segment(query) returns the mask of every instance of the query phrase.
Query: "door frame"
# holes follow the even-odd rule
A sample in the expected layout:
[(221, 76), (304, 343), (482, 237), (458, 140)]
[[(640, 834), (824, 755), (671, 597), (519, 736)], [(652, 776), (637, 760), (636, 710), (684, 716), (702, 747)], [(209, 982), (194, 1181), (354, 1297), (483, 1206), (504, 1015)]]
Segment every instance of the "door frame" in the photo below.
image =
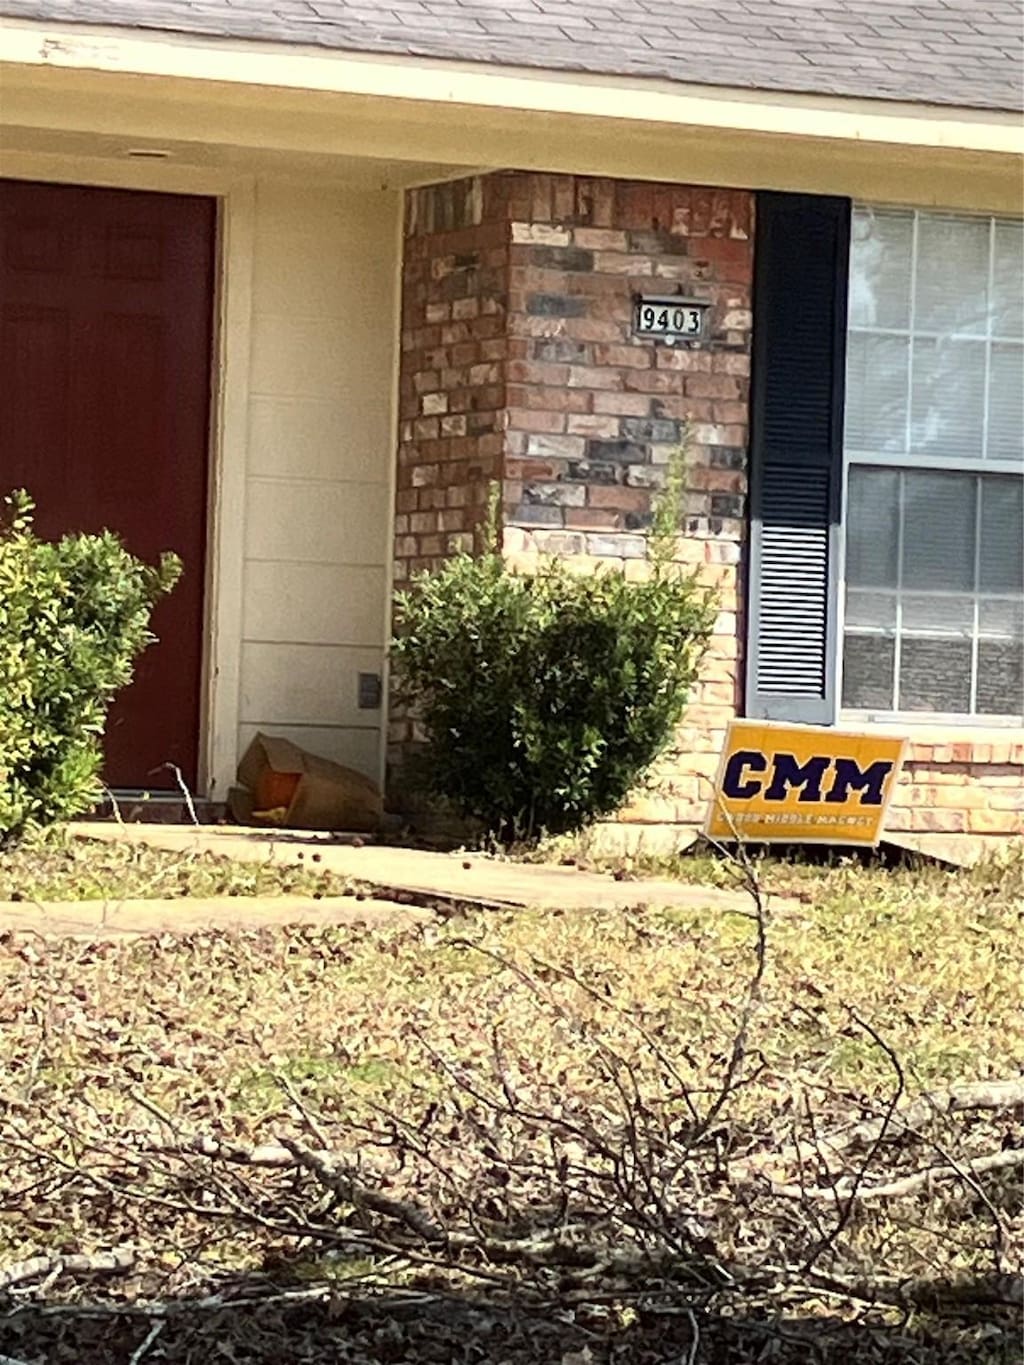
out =
[(199, 722), (198, 797), (222, 802), (235, 779), (239, 725), (245, 519), (245, 476), (247, 455), (256, 209), (256, 176), (143, 158), (122, 161), (46, 153), (4, 152), (0, 161), (2, 177), (90, 187), (201, 195), (217, 200), (216, 225), (206, 528), (206, 561), (202, 655), (203, 661)]

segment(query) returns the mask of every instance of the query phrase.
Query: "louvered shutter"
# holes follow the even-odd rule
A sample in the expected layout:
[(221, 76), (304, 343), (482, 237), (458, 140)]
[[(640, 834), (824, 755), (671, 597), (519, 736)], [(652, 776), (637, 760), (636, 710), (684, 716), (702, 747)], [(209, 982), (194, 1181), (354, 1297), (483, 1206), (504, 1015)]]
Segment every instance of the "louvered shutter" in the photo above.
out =
[(747, 714), (754, 717), (820, 724), (834, 723), (836, 702), (838, 570), (842, 492), (842, 449), (850, 202), (844, 199), (765, 192), (757, 197), (751, 439), (751, 526), (748, 613)]

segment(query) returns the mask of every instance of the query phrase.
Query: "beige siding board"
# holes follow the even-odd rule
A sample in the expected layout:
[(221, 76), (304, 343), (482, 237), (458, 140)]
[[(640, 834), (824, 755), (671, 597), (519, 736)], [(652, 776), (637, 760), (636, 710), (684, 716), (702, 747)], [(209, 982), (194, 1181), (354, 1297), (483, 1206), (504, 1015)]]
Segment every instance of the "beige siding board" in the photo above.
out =
[(361, 348), (352, 346), (353, 329), (351, 321), (343, 317), (297, 316), (282, 312), (260, 312), (256, 315), (253, 332), (252, 393), (321, 398), (335, 392), (346, 402), (359, 396), (362, 387), (376, 378), (374, 362)]
[(243, 627), (245, 640), (332, 644), (378, 648), (382, 645), (385, 614), (385, 567), (364, 567), (276, 562), (250, 562), (246, 572)]
[(341, 646), (324, 646), (284, 643), (245, 642), (242, 648), (242, 686), (241, 721), (264, 726), (294, 724), (361, 727), (379, 725), (380, 711), (360, 710), (357, 704), (358, 673), (379, 672), (382, 665), (382, 651)]
[(379, 775), (379, 727), (360, 729), (344, 727), (275, 725), (262, 727), (243, 723), (239, 728), (239, 753), (243, 751), (258, 732), (286, 738), (305, 750), (355, 769), (376, 780)]
[(257, 396), (251, 400), (249, 466), (252, 477), (286, 475), (296, 478), (315, 478), (331, 480), (387, 481), (391, 436), (386, 405), (373, 406), (362, 426), (354, 423), (350, 405), (333, 395), (322, 399)]
[[(357, 219), (342, 218), (323, 225), (319, 231), (296, 231), (262, 235), (264, 249), (257, 263), (255, 285), (261, 309), (272, 314), (327, 318), (339, 317), (339, 303), (345, 314), (370, 319), (381, 309), (388, 307), (388, 282), (370, 273), (353, 271), (353, 260), (367, 260), (373, 248), (365, 223)], [(338, 231), (345, 235), (345, 250), (338, 251)], [(389, 337), (384, 333), (381, 338), (381, 347), (388, 345)]]
[(282, 560), (297, 562), (378, 566), (383, 563), (383, 529), (387, 512), (387, 491), (382, 485), (368, 484), (262, 480), (249, 483), (246, 549), (247, 559)]

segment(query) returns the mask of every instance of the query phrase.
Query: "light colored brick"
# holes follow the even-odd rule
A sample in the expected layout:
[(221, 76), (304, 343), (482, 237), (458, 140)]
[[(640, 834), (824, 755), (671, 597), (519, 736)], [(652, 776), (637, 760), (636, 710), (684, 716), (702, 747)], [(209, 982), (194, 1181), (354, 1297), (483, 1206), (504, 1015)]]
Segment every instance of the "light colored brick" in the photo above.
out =
[(573, 244), (582, 248), (598, 251), (625, 252), (627, 247), (627, 237), (625, 231), (603, 228), (575, 227), (572, 234)]
[(569, 246), (572, 240), (570, 230), (566, 228), (543, 223), (513, 222), (511, 226), (512, 243), (557, 246)]
[(968, 813), (968, 827), (971, 833), (984, 834), (1024, 834), (1024, 820), (1019, 812), (1008, 812), (992, 810), (973, 810)]
[(537, 549), (546, 554), (565, 555), (578, 555), (587, 553), (587, 539), (583, 533), (539, 529), (533, 533)]
[(910, 822), (909, 827), (911, 831), (926, 832), (959, 833), (967, 832), (967, 818), (964, 812), (953, 810), (913, 809), (908, 812)]
[(587, 552), (592, 556), (628, 559), (645, 558), (647, 549), (646, 537), (637, 535), (609, 533), (605, 534), (591, 534), (586, 536)]
[(567, 459), (582, 459), (585, 453), (585, 441), (581, 436), (532, 434), (527, 438), (526, 451), (528, 455), (540, 458)]

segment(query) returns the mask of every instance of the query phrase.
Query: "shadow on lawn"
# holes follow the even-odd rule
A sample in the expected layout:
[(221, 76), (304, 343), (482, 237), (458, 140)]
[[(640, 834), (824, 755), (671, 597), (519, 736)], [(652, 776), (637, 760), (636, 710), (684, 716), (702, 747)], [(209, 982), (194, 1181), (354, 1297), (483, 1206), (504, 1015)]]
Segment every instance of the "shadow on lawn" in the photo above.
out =
[[(798, 1365), (1014, 1365), (1020, 1360), (1019, 1312), (980, 1305), (953, 1318), (917, 1310), (912, 1314), (863, 1307), (851, 1320), (848, 1309), (831, 1314), (809, 1301), (803, 1309), (769, 1309), (735, 1301), (726, 1308), (688, 1311), (684, 1299), (648, 1310), (638, 1298), (625, 1313), (597, 1293), (593, 1304), (558, 1307), (494, 1302), (485, 1291), (407, 1290), (375, 1291), (341, 1282), (321, 1300), (314, 1299), (309, 1285), (277, 1276), (274, 1289), (304, 1295), (291, 1302), (259, 1302), (217, 1310), (170, 1312), (161, 1324), (145, 1315), (76, 1313), (72, 1306), (38, 1301), (8, 1308), (0, 1316), (0, 1358), (24, 1365), (211, 1365), (222, 1360), (237, 1365), (494, 1365)], [(972, 1281), (978, 1301), (996, 1295), (1000, 1281)], [(236, 1282), (226, 1292), (237, 1299), (246, 1291)]]

